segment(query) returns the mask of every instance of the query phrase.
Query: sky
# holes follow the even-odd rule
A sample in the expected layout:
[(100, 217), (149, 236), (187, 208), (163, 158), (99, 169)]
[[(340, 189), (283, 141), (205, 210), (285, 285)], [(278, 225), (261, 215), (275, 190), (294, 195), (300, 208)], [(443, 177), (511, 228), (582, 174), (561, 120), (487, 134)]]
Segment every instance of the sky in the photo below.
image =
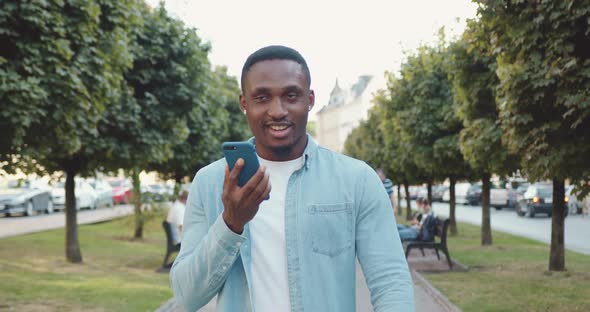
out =
[[(197, 30), (197, 34), (212, 45), (210, 56), (211, 64), (227, 66), (229, 74), (239, 77), (243, 63), (249, 54), (264, 46), (278, 44), (289, 46), (299, 51), (307, 61), (312, 77), (312, 87), (316, 95), (315, 113), (328, 102), (330, 92), (338, 78), (340, 86), (349, 87), (359, 75), (383, 75), (385, 71), (396, 72), (404, 58), (404, 51), (412, 51), (422, 43), (436, 42), (437, 30), (443, 25), (451, 37), (463, 31), (466, 19), (475, 17), (477, 6), (468, 0), (398, 0), (380, 1), (372, 0), (356, 1), (308, 0), (286, 1), (257, 0), (237, 1), (166, 0), (165, 5), (169, 12)], [(146, 0), (150, 5), (157, 6), (160, 0)]]

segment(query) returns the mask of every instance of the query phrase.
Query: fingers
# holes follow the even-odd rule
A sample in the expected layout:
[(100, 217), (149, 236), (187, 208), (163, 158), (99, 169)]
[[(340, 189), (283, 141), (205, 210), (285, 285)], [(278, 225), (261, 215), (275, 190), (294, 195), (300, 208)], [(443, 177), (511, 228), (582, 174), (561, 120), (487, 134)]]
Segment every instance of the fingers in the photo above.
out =
[(225, 168), (225, 174), (224, 178), (223, 189), (226, 189), (228, 187), (229, 183), (229, 179), (230, 173), (229, 171), (229, 167), (226, 163)]
[(271, 183), (269, 182), (266, 187), (266, 188), (262, 194), (259, 198), (259, 202), (261, 202), (267, 199), (271, 191), (272, 187), (271, 188)]
[(230, 172), (228, 181), (228, 185), (231, 186), (237, 186), (238, 182), (238, 178), (244, 166), (244, 160), (240, 157), (236, 162), (232, 171)]
[(262, 181), (265, 176), (266, 172), (266, 168), (264, 166), (260, 166), (257, 171), (250, 179), (242, 188), (243, 191), (245, 196), (249, 196), (256, 188), (260, 182), (261, 181)]
[(250, 194), (249, 199), (253, 201), (255, 205), (259, 205), (266, 197), (268, 195), (266, 192), (270, 187), (270, 177), (268, 173), (265, 173), (263, 177)]

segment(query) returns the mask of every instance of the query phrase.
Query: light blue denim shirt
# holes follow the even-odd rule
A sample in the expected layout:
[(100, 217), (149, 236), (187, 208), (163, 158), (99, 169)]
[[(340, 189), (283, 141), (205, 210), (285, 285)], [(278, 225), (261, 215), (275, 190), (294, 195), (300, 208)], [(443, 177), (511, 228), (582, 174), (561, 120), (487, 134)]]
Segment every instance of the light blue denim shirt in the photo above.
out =
[[(413, 285), (397, 230), (391, 203), (380, 180), (374, 171), (365, 163), (320, 147), (308, 135), (308, 143), (304, 152), (304, 166), (290, 176), (287, 188), (285, 208), (285, 227), (289, 292), (292, 311), (336, 311), (340, 312), (355, 311), (355, 256), (359, 259), (371, 296), (374, 311), (415, 311)], [(223, 187), (225, 160), (221, 159), (200, 170), (196, 175), (191, 186), (184, 219), (182, 247), (170, 272), (170, 278), (176, 301), (188, 311), (196, 311), (217, 295), (217, 310), (227, 312), (253, 311), (251, 296), (251, 257), (249, 228), (247, 223), (242, 236), (232, 232), (222, 219), (223, 204), (221, 198)]]

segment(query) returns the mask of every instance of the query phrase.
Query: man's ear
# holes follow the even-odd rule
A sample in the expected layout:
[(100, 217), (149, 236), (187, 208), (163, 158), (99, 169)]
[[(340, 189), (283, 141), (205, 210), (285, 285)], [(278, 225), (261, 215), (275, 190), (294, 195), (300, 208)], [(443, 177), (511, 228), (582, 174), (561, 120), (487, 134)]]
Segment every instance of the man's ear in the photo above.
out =
[(245, 98), (243, 94), (240, 94), (239, 99), (239, 103), (241, 111), (245, 113), (246, 111), (246, 103)]
[(310, 90), (309, 95), (309, 109), (310, 111), (313, 107), (315, 103), (315, 94), (313, 90)]

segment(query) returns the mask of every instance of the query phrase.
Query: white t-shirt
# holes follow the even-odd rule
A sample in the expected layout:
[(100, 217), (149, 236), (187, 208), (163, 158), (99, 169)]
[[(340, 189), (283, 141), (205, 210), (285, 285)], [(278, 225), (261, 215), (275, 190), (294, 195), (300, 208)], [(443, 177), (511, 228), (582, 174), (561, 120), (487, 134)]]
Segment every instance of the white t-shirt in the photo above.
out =
[(166, 221), (172, 224), (173, 230), (173, 234), (172, 232), (174, 242), (177, 243), (181, 242), (182, 236), (182, 227), (186, 206), (181, 201), (176, 200), (173, 204), (168, 213), (167, 219)]
[(270, 199), (262, 202), (256, 215), (249, 223), (251, 236), (252, 274), (252, 292), (254, 311), (259, 312), (291, 311), (288, 281), (285, 230), (285, 198), (288, 181), (291, 174), (303, 166), (303, 156), (294, 160), (282, 162), (274, 162), (259, 158), (261, 165), (265, 165), (270, 177), (271, 188)]

